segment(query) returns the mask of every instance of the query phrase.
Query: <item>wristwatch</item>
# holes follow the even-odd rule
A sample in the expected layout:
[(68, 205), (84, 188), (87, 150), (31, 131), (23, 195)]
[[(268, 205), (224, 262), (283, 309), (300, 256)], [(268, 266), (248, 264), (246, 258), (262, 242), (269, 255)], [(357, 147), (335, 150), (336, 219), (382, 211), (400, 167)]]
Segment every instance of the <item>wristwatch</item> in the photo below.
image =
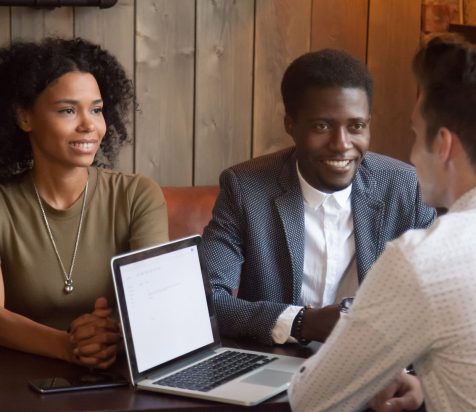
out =
[(353, 302), (354, 298), (355, 297), (344, 297), (339, 304), (339, 309), (341, 313), (347, 313), (349, 310)]
[(405, 368), (404, 369), (403, 371), (404, 373), (416, 376), (416, 371), (414, 369), (412, 364), (411, 364)]

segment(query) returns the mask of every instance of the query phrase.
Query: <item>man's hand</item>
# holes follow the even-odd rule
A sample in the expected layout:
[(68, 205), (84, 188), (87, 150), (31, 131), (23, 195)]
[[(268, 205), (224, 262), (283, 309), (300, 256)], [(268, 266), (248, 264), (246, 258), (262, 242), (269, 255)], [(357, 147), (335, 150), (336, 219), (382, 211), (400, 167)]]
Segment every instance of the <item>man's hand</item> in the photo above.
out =
[(118, 350), (118, 346), (121, 336), (118, 322), (110, 317), (112, 310), (108, 305), (107, 299), (101, 297), (96, 300), (94, 311), (90, 314), (86, 314), (79, 317), (71, 323), (69, 331), (70, 339), (73, 346), (73, 352), (78, 363), (85, 366), (94, 367), (103, 369), (108, 367), (114, 363)]
[(304, 312), (302, 331), (302, 337), (307, 340), (315, 340), (321, 342), (325, 341), (339, 319), (340, 316), (339, 305), (330, 305), (319, 309), (308, 309)]
[(417, 377), (403, 372), (384, 389), (377, 394), (368, 404), (370, 408), (377, 412), (389, 412), (412, 411), (417, 410), (423, 403), (423, 392), (420, 382)]

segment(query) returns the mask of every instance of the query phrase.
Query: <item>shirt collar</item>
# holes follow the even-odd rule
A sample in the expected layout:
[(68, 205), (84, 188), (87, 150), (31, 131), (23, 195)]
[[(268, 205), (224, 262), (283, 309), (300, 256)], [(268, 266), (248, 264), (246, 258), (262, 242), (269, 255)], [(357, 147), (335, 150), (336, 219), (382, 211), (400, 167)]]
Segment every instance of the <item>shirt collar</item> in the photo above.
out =
[(309, 184), (303, 177), (300, 172), (299, 167), (296, 161), (296, 167), (299, 181), (305, 202), (312, 208), (315, 209), (319, 208), (324, 202), (327, 198), (331, 197), (336, 201), (340, 208), (344, 208), (348, 201), (351, 193), (352, 184), (342, 190), (331, 193), (327, 193), (320, 191)]
[(476, 187), (471, 189), (466, 192), (455, 201), (451, 206), (448, 211), (450, 213), (455, 212), (459, 212), (467, 210), (476, 208)]

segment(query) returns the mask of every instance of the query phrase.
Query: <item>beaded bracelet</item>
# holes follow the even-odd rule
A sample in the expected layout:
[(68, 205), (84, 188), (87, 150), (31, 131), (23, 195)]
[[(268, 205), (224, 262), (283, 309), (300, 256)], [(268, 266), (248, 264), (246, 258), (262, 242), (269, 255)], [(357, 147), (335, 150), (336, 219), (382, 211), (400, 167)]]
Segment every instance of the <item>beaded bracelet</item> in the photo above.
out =
[(309, 344), (311, 342), (310, 341), (303, 338), (302, 335), (303, 320), (306, 309), (307, 311), (310, 307), (308, 306), (304, 306), (306, 307), (301, 308), (297, 315), (296, 316), (293, 322), (291, 330), (291, 336), (295, 338), (300, 344), (305, 345)]

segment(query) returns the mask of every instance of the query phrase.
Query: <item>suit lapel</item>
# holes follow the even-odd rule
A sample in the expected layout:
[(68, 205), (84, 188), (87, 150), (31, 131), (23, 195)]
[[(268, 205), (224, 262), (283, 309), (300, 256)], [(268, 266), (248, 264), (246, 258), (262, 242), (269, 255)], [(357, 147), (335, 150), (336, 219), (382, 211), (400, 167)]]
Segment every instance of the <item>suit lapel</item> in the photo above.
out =
[[(354, 179), (351, 197), (356, 251), (356, 259), (359, 282), (361, 282), (368, 271), (375, 261), (382, 247), (380, 234), (383, 220), (385, 206), (384, 202), (375, 197), (373, 193), (376, 183), (371, 172), (366, 166), (365, 157)], [(275, 198), (275, 205), (280, 218), (286, 242), (287, 250), (291, 265), (292, 287), (293, 293), (292, 300), (294, 304), (299, 303), (303, 278), (304, 254), (304, 206), (302, 194), (296, 170), (296, 158), (293, 153), (284, 164), (278, 180), (283, 190), (282, 194)], [(288, 263), (283, 260), (283, 264)]]
[(385, 206), (384, 202), (374, 197), (373, 192), (375, 186), (375, 182), (371, 173), (365, 165), (365, 159), (364, 159), (354, 180), (351, 197), (356, 251), (356, 259), (359, 282), (361, 282), (368, 271), (375, 261), (381, 248), (380, 241), (380, 235), (383, 222), (384, 210)]
[(283, 194), (275, 198), (275, 203), (282, 225), (287, 245), (287, 249), (291, 264), (292, 288), (293, 292), (292, 301), (296, 305), (300, 299), (303, 273), (304, 257), (304, 207), (302, 194), (296, 171), (296, 158), (293, 154), (286, 162), (279, 177), (279, 182), (283, 190)]

